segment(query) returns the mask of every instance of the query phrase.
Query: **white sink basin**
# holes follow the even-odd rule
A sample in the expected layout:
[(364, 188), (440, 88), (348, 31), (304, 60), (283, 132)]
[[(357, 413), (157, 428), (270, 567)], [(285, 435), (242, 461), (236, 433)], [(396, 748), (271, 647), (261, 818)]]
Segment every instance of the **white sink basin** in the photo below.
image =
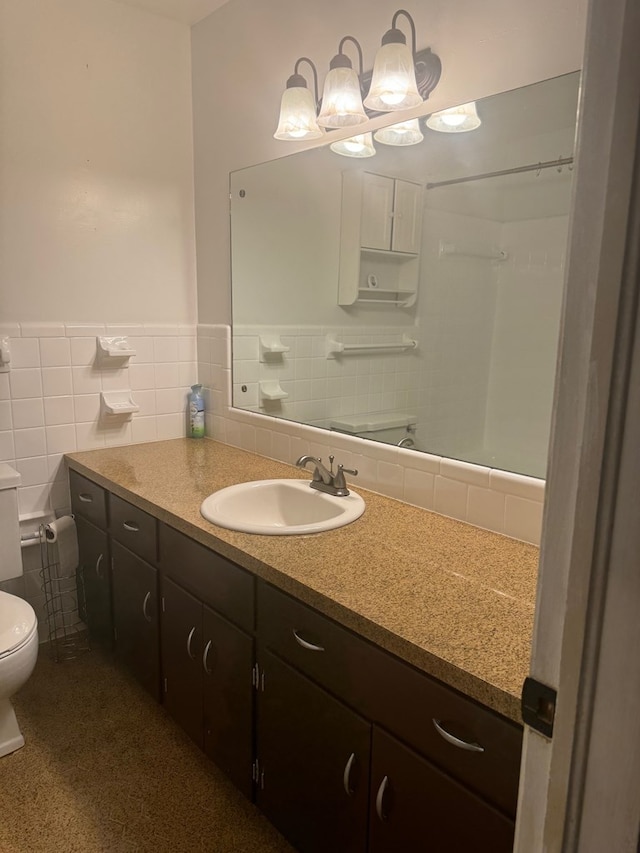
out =
[(275, 479), (241, 483), (215, 492), (204, 500), (200, 509), (202, 517), (219, 526), (243, 532), (267, 535), (288, 535), (318, 533), (349, 524), (361, 516), (365, 507), (364, 499), (352, 492), (346, 497), (336, 497), (310, 488), (309, 480), (291, 479)]

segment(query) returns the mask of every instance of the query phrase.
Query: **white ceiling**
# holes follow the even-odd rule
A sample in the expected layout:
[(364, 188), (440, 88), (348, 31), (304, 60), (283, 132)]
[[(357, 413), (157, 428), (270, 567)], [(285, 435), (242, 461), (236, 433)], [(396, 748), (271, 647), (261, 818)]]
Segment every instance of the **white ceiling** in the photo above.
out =
[(132, 6), (191, 25), (201, 20), (226, 3), (228, 0), (119, 0), (126, 4)]

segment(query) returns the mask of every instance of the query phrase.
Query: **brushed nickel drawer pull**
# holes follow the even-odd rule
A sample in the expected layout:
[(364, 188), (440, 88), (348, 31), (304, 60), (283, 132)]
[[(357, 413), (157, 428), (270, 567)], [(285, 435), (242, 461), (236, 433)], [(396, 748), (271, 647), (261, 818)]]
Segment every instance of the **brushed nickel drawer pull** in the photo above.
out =
[(142, 607), (143, 615), (146, 621), (150, 623), (153, 621), (147, 610), (147, 606), (151, 596), (151, 591), (148, 591), (145, 596)]
[(82, 502), (89, 503), (93, 502), (93, 496), (89, 494), (85, 493), (82, 493), (78, 495), (80, 501)]
[(385, 821), (387, 817), (384, 812), (383, 805), (384, 795), (389, 782), (388, 781), (388, 776), (385, 775), (383, 778), (378, 790), (375, 803), (376, 812), (380, 821)]
[(298, 644), (302, 647), (308, 650), (313, 651), (321, 652), (325, 651), (324, 647), (309, 642), (300, 637), (296, 629), (292, 629), (293, 634)]
[(101, 564), (104, 556), (101, 552), (96, 561), (95, 569), (96, 577), (100, 580), (104, 580), (104, 575), (101, 569)]
[(203, 653), (203, 660), (202, 658), (203, 667), (207, 675), (212, 675), (212, 671), (208, 665), (208, 657), (212, 644), (212, 640), (208, 640)]
[(126, 521), (123, 524), (124, 529), (131, 532), (139, 532), (139, 525), (134, 522), (130, 522)]
[(456, 737), (447, 731), (443, 726), (441, 721), (433, 718), (432, 722), (436, 730), (441, 737), (449, 743), (456, 747), (464, 750), (478, 753), (482, 753), (486, 750), (478, 743), (465, 741)]
[(197, 626), (193, 626), (188, 636), (187, 641), (187, 652), (190, 659), (194, 660), (196, 656), (192, 652), (191, 646), (192, 640)]
[(351, 753), (347, 761), (346, 765), (344, 769), (343, 778), (343, 786), (347, 796), (351, 796), (355, 793), (355, 789), (351, 787), (350, 781), (350, 777), (353, 766), (356, 758), (355, 753)]

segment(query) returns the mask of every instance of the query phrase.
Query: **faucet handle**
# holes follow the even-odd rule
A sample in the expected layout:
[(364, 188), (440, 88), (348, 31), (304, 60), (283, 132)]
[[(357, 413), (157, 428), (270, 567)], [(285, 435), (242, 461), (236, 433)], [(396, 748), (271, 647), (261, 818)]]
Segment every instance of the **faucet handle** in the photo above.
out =
[(338, 489), (346, 489), (346, 481), (344, 475), (346, 473), (354, 476), (358, 475), (358, 469), (347, 469), (341, 464), (339, 464), (337, 472), (334, 478), (334, 486)]

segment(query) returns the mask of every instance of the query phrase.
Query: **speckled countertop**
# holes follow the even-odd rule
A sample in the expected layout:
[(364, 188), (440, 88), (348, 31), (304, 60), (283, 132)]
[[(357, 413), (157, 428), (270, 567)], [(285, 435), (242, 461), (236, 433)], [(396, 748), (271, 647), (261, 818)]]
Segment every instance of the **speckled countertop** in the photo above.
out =
[(240, 482), (281, 477), (309, 479), (309, 474), (290, 466), (210, 440), (180, 439), (68, 454), (67, 465), (176, 528), (426, 672), (510, 718), (520, 722), (519, 695), (528, 671), (539, 549), (356, 487), (367, 503), (364, 515), (351, 525), (329, 532), (303, 536), (260, 536), (230, 531), (211, 524), (199, 515), (201, 501), (215, 490)]

